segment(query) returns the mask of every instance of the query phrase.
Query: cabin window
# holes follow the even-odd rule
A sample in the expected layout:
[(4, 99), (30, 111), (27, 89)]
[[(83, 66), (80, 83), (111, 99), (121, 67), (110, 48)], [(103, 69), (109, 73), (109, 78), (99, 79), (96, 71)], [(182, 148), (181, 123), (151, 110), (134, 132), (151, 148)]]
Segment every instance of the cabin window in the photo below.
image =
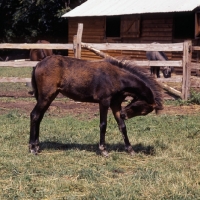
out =
[(121, 17), (119, 16), (107, 16), (106, 19), (106, 37), (120, 37), (120, 31)]
[(184, 12), (186, 13), (176, 13), (174, 16), (174, 38), (177, 39), (193, 39), (195, 34), (194, 31), (195, 29), (194, 16), (195, 18), (194, 13), (188, 12)]
[(200, 12), (196, 13), (195, 14), (195, 37), (200, 37)]

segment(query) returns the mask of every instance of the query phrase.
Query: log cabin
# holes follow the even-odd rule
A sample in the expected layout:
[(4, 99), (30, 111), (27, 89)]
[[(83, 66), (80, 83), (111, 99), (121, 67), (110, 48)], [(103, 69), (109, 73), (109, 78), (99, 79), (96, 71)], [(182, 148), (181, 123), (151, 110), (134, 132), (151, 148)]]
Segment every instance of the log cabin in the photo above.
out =
[[(63, 15), (68, 21), (68, 42), (73, 43), (73, 36), (76, 35), (78, 23), (83, 23), (84, 27), (83, 30), (82, 41), (88, 43), (150, 43), (154, 42), (165, 43), (171, 43), (182, 42), (188, 39), (192, 40), (193, 45), (200, 45), (200, 0), (153, 0), (149, 1), (145, 0), (122, 0), (118, 1), (114, 0), (87, 0), (86, 2)], [(128, 56), (135, 59), (141, 60), (145, 60), (146, 58), (145, 52), (135, 51), (123, 51), (111, 50), (105, 52), (112, 56)], [(90, 60), (95, 59), (101, 59), (90, 51), (82, 50), (81, 58)], [(180, 52), (167, 52), (167, 55), (170, 60), (179, 60), (183, 58)], [(193, 54), (193, 59), (199, 60), (200, 55), (195, 51)], [(73, 52), (69, 51), (68, 55), (73, 57)]]

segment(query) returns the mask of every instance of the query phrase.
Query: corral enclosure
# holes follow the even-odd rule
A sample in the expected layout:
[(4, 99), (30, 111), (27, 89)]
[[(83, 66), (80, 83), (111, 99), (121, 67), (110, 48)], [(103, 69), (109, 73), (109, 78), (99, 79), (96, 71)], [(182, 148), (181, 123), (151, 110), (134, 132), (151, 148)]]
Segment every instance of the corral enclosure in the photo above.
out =
[[(178, 91), (176, 93), (184, 99), (189, 98), (190, 82), (190, 75), (198, 75), (200, 66), (199, 63), (199, 58), (198, 47), (200, 32), (200, 26), (199, 1), (191, 0), (190, 3), (179, 0), (175, 1), (163, 1), (154, 0), (150, 2), (147, 2), (143, 0), (139, 1), (132, 0), (128, 1), (98, 1), (91, 0), (85, 2), (85, 3), (62, 16), (67, 17), (68, 23), (68, 41), (72, 44), (68, 44), (63, 48), (68, 49), (68, 55), (73, 57), (74, 53), (72, 45), (73, 39), (77, 32), (77, 24), (82, 23), (84, 24), (84, 30), (77, 44), (77, 49), (81, 49), (81, 42), (88, 43), (93, 47), (108, 53), (111, 56), (126, 56), (137, 61), (138, 64), (142, 62), (148, 66), (153, 65), (158, 66), (161, 64), (174, 66), (175, 70), (175, 74), (183, 74), (183, 78), (181, 77), (161, 81), (169, 81), (182, 82), (181, 90), (182, 94)], [(170, 61), (167, 63), (162, 63), (144, 62), (147, 60), (145, 54), (147, 50), (165, 51)], [(92, 60), (101, 58), (90, 51), (82, 49), (80, 58)], [(184, 41), (191, 41), (188, 46), (188, 50), (178, 49), (180, 50), (173, 49), (173, 44), (177, 45), (184, 44)], [(148, 45), (153, 42), (157, 42), (161, 44), (159, 48)], [(25, 48), (32, 48), (29, 45), (24, 45)], [(58, 45), (55, 45), (52, 49), (58, 49)], [(198, 85), (198, 79), (192, 82)], [(169, 48), (165, 48), (169, 44)], [(47, 46), (43, 48), (51, 48)], [(195, 62), (195, 66), (192, 62), (191, 61)], [(102, 44), (104, 47), (98, 44)]]
[[(0, 92), (8, 95), (0, 98), (0, 124), (1, 130), (0, 141), (1, 145), (0, 154), (0, 199), (106, 199), (179, 199), (183, 200), (194, 199), (199, 199), (200, 195), (200, 136), (199, 116), (200, 109), (198, 105), (187, 105), (182, 102), (165, 102), (165, 108), (160, 115), (151, 114), (147, 116), (134, 118), (126, 122), (128, 134), (136, 154), (133, 158), (124, 151), (124, 146), (115, 120), (109, 113), (106, 137), (110, 154), (108, 158), (104, 158), (98, 154), (99, 128), (99, 120), (98, 105), (74, 102), (62, 97), (55, 100), (48, 111), (41, 125), (41, 154), (33, 156), (28, 153), (28, 141), (30, 125), (30, 113), (35, 104), (35, 99), (29, 96), (24, 83), (14, 83), (30, 81), (30, 77), (26, 77), (30, 72), (26, 67), (34, 67), (37, 62), (23, 61), (17, 62), (0, 62), (4, 77), (1, 84)], [(67, 44), (50, 44), (46, 46), (35, 44), (0, 44), (0, 48), (17, 48), (22, 49), (41, 48), (60, 49), (80, 50), (81, 44), (88, 45), (104, 51), (109, 47), (108, 54), (113, 55), (117, 52), (124, 52), (128, 55), (134, 52), (144, 52), (148, 49), (170, 51), (166, 54), (171, 56), (171, 49), (178, 48), (177, 55), (184, 50), (183, 45), (187, 46), (185, 54), (189, 55), (192, 51), (200, 50), (199, 46), (192, 46), (190, 42), (177, 41), (175, 44), (162, 42), (162, 45), (150, 45), (148, 41), (142, 44), (138, 42), (133, 45), (129, 43), (118, 44), (104, 43), (88, 43), (77, 34), (77, 23), (75, 32), (79, 42)], [(165, 66), (169, 63), (181, 66), (185, 63), (185, 72), (188, 81), (188, 75), (192, 66), (180, 56), (176, 59), (161, 63)], [(160, 63), (146, 61), (141, 58), (136, 61), (146, 65), (160, 65)], [(94, 54), (82, 49), (77, 55), (84, 56), (83, 52), (87, 52), (94, 57)], [(5, 77), (9, 75), (17, 74), (19, 78)], [(7, 66), (13, 66), (8, 74)], [(84, 24), (83, 34), (86, 29)], [(17, 70), (22, 71), (15, 74)], [(183, 86), (190, 86), (184, 83)], [(26, 93), (25, 97), (21, 95)]]
[[(189, 49), (191, 46), (191, 42), (188, 41), (188, 42), (171, 45), (167, 44), (165, 46), (160, 44), (140, 45), (134, 44), (136, 45), (124, 44), (119, 45), (109, 44), (91, 44), (81, 43), (82, 32), (83, 30), (80, 31), (80, 28), (78, 28), (77, 35), (77, 41), (75, 40), (74, 44), (74, 48), (75, 56), (79, 58), (81, 57), (81, 44), (85, 49), (85, 46), (89, 46), (91, 45), (95, 47), (97, 46), (98, 49), (131, 49), (135, 50), (138, 49), (142, 49), (143, 51), (148, 50), (152, 50), (152, 48), (156, 50), (161, 50), (163, 49), (167, 51), (183, 51), (183, 60), (177, 61), (134, 61), (137, 65), (141, 66), (148, 65), (158, 66), (162, 65), (167, 66), (167, 65), (183, 67), (183, 93), (185, 93), (183, 96), (184, 99), (187, 99), (189, 93), (188, 92), (189, 87), (190, 87), (189, 83), (190, 75), (190, 70), (191, 52), (190, 54)], [(31, 48), (40, 48), (43, 46), (44, 50), (46, 48), (60, 48), (64, 45), (56, 44), (6, 44), (2, 44), (1, 43), (0, 48), (20, 48), (18, 49), (26, 48), (24, 49)], [(0, 62), (0, 66), (11, 66), (18, 67), (31, 66), (31, 67), (35, 66), (37, 62), (35, 61), (23, 61), (17, 62), (10, 61), (6, 62)], [(2, 82), (27, 82), (28, 80), (29, 79), (9, 78), (11, 79), (4, 77), (0, 80)], [(69, 44), (64, 47), (65, 48), (70, 48), (73, 46)]]

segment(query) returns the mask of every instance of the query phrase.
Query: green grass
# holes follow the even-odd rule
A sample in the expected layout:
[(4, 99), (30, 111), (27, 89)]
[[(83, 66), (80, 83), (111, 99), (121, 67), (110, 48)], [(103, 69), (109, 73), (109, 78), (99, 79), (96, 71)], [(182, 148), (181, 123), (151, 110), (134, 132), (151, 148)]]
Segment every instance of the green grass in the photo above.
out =
[(0, 140), (0, 199), (106, 199), (186, 199), (200, 199), (200, 125), (199, 121), (200, 115), (183, 116), (185, 115), (173, 116), (163, 115), (158, 117), (153, 114), (143, 117), (137, 117), (126, 122), (127, 126), (129, 138), (134, 148), (137, 152), (136, 156), (132, 157), (123, 150), (124, 145), (115, 121), (111, 115), (109, 115), (106, 139), (110, 155), (107, 159), (99, 155), (98, 147), (99, 137), (99, 117), (97, 116), (90, 120), (81, 117), (77, 118), (67, 115), (63, 117), (54, 116), (48, 111), (42, 121), (40, 139), (42, 152), (38, 156), (34, 156), (28, 153), (29, 125), (29, 114), (16, 110), (9, 111), (0, 115), (0, 125), (1, 129)]
[[(41, 124), (40, 145), (42, 152), (37, 156), (31, 155), (28, 151), (28, 146), (30, 122), (29, 113), (21, 110), (14, 110), (1, 108), (0, 111), (0, 184), (0, 200), (17, 199), (21, 200), (44, 199), (64, 199), (68, 200), (87, 199), (111, 200), (116, 199), (130, 199), (153, 200), (163, 199), (185, 200), (200, 199), (200, 114), (190, 115), (162, 115), (156, 116), (153, 114), (143, 117), (137, 117), (126, 121), (129, 138), (137, 154), (133, 158), (125, 152), (122, 138), (118, 130), (116, 123), (111, 114), (109, 114), (106, 138), (108, 150), (110, 154), (108, 158), (105, 158), (100, 155), (98, 150), (99, 134), (99, 115), (87, 117), (86, 113), (78, 114), (77, 116), (60, 114), (55, 115), (51, 112), (47, 112)], [(32, 68), (4, 68), (0, 67), (0, 77), (30, 77)], [(0, 83), (0, 93), (3, 94), (9, 91), (25, 91), (31, 89), (26, 87), (24, 83)], [(35, 101), (33, 98), (12, 98), (2, 97), (0, 102)], [(188, 102), (176, 101), (171, 105), (188, 105)], [(199, 94), (192, 95), (197, 103), (198, 102)], [(66, 101), (61, 98), (60, 101)], [(170, 105), (171, 101), (166, 104)]]
[(32, 67), (17, 68), (9, 67), (0, 67), (0, 77), (14, 77), (29, 78), (31, 77), (32, 69)]
[[(4, 67), (3, 67), (0, 67), (0, 77), (16, 77), (27, 78), (31, 78), (32, 69), (31, 67), (23, 68)], [(12, 93), (17, 91), (18, 93), (21, 92), (27, 93), (30, 89), (30, 88), (26, 86), (26, 83), (9, 83), (5, 82), (7, 83), (0, 83), (0, 95), (6, 95), (8, 93)]]

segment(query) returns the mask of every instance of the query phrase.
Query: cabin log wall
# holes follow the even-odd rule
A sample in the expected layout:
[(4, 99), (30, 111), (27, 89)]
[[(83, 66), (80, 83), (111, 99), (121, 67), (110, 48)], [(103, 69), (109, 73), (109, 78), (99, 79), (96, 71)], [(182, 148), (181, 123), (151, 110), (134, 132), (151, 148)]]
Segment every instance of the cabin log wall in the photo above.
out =
[[(136, 15), (129, 16), (123, 19), (123, 22), (126, 18), (129, 24), (132, 18), (133, 23), (138, 17), (140, 21), (140, 33), (139, 37), (129, 37), (122, 34), (122, 37), (118, 38), (106, 38), (106, 17), (85, 17), (69, 18), (68, 21), (69, 26), (68, 28), (69, 32), (68, 39), (69, 43), (73, 42), (73, 36), (76, 35), (77, 27), (77, 23), (84, 23), (84, 28), (82, 41), (88, 43), (103, 43), (107, 42), (112, 43), (149, 43), (154, 42), (167, 43), (171, 43), (172, 41), (173, 15), (164, 15), (161, 17), (159, 17), (155, 14), (151, 14), (149, 15), (143, 15), (139, 17)], [(134, 58), (138, 60), (144, 59), (146, 60), (145, 52), (139, 51), (117, 51), (113, 50), (111, 51), (106, 51), (109, 55), (114, 56), (130, 56), (130, 58)], [(91, 60), (96, 59), (102, 59), (93, 53), (86, 50), (82, 50), (82, 59), (87, 59)], [(167, 55), (169, 59), (173, 56), (168, 51)], [(69, 57), (74, 55), (72, 51), (69, 51)]]
[[(178, 40), (173, 38), (173, 13), (165, 13), (161, 14), (150, 14), (134, 15), (122, 16), (121, 22), (127, 23), (120, 28), (127, 27), (131, 24), (131, 18), (135, 25), (133, 26), (139, 26), (140, 30), (138, 36), (138, 32), (134, 32), (133, 28), (131, 26), (131, 33), (133, 32), (132, 37), (130, 33), (130, 36), (124, 33), (121, 29), (121, 37), (117, 38), (106, 38), (106, 17), (86, 17), (68, 18), (68, 28), (69, 32), (68, 39), (69, 43), (73, 43), (73, 36), (76, 35), (77, 29), (77, 23), (84, 23), (84, 28), (82, 41), (88, 43), (142, 43), (150, 43), (154, 42), (165, 43), (171, 43), (184, 42), (185, 39), (180, 39)], [(103, 51), (112, 56), (117, 57), (121, 57), (125, 56), (127, 59), (146, 60), (146, 53), (143, 51), (108, 50), (110, 51)], [(82, 50), (81, 58), (91, 60), (101, 59), (100, 57), (95, 55), (94, 53), (84, 49)], [(181, 52), (166, 52), (166, 54), (170, 60), (181, 60), (183, 56)], [(200, 61), (200, 57), (199, 52), (193, 52), (192, 61)], [(182, 69), (174, 67), (176, 74), (182, 74)], [(193, 45), (199, 45), (200, 41), (198, 39), (193, 41)], [(69, 49), (68, 54), (69, 56), (73, 57), (74, 55), (73, 51)], [(192, 69), (192, 73), (193, 75), (197, 72)], [(140, 25), (138, 25), (137, 19), (141, 20), (140, 21)]]

